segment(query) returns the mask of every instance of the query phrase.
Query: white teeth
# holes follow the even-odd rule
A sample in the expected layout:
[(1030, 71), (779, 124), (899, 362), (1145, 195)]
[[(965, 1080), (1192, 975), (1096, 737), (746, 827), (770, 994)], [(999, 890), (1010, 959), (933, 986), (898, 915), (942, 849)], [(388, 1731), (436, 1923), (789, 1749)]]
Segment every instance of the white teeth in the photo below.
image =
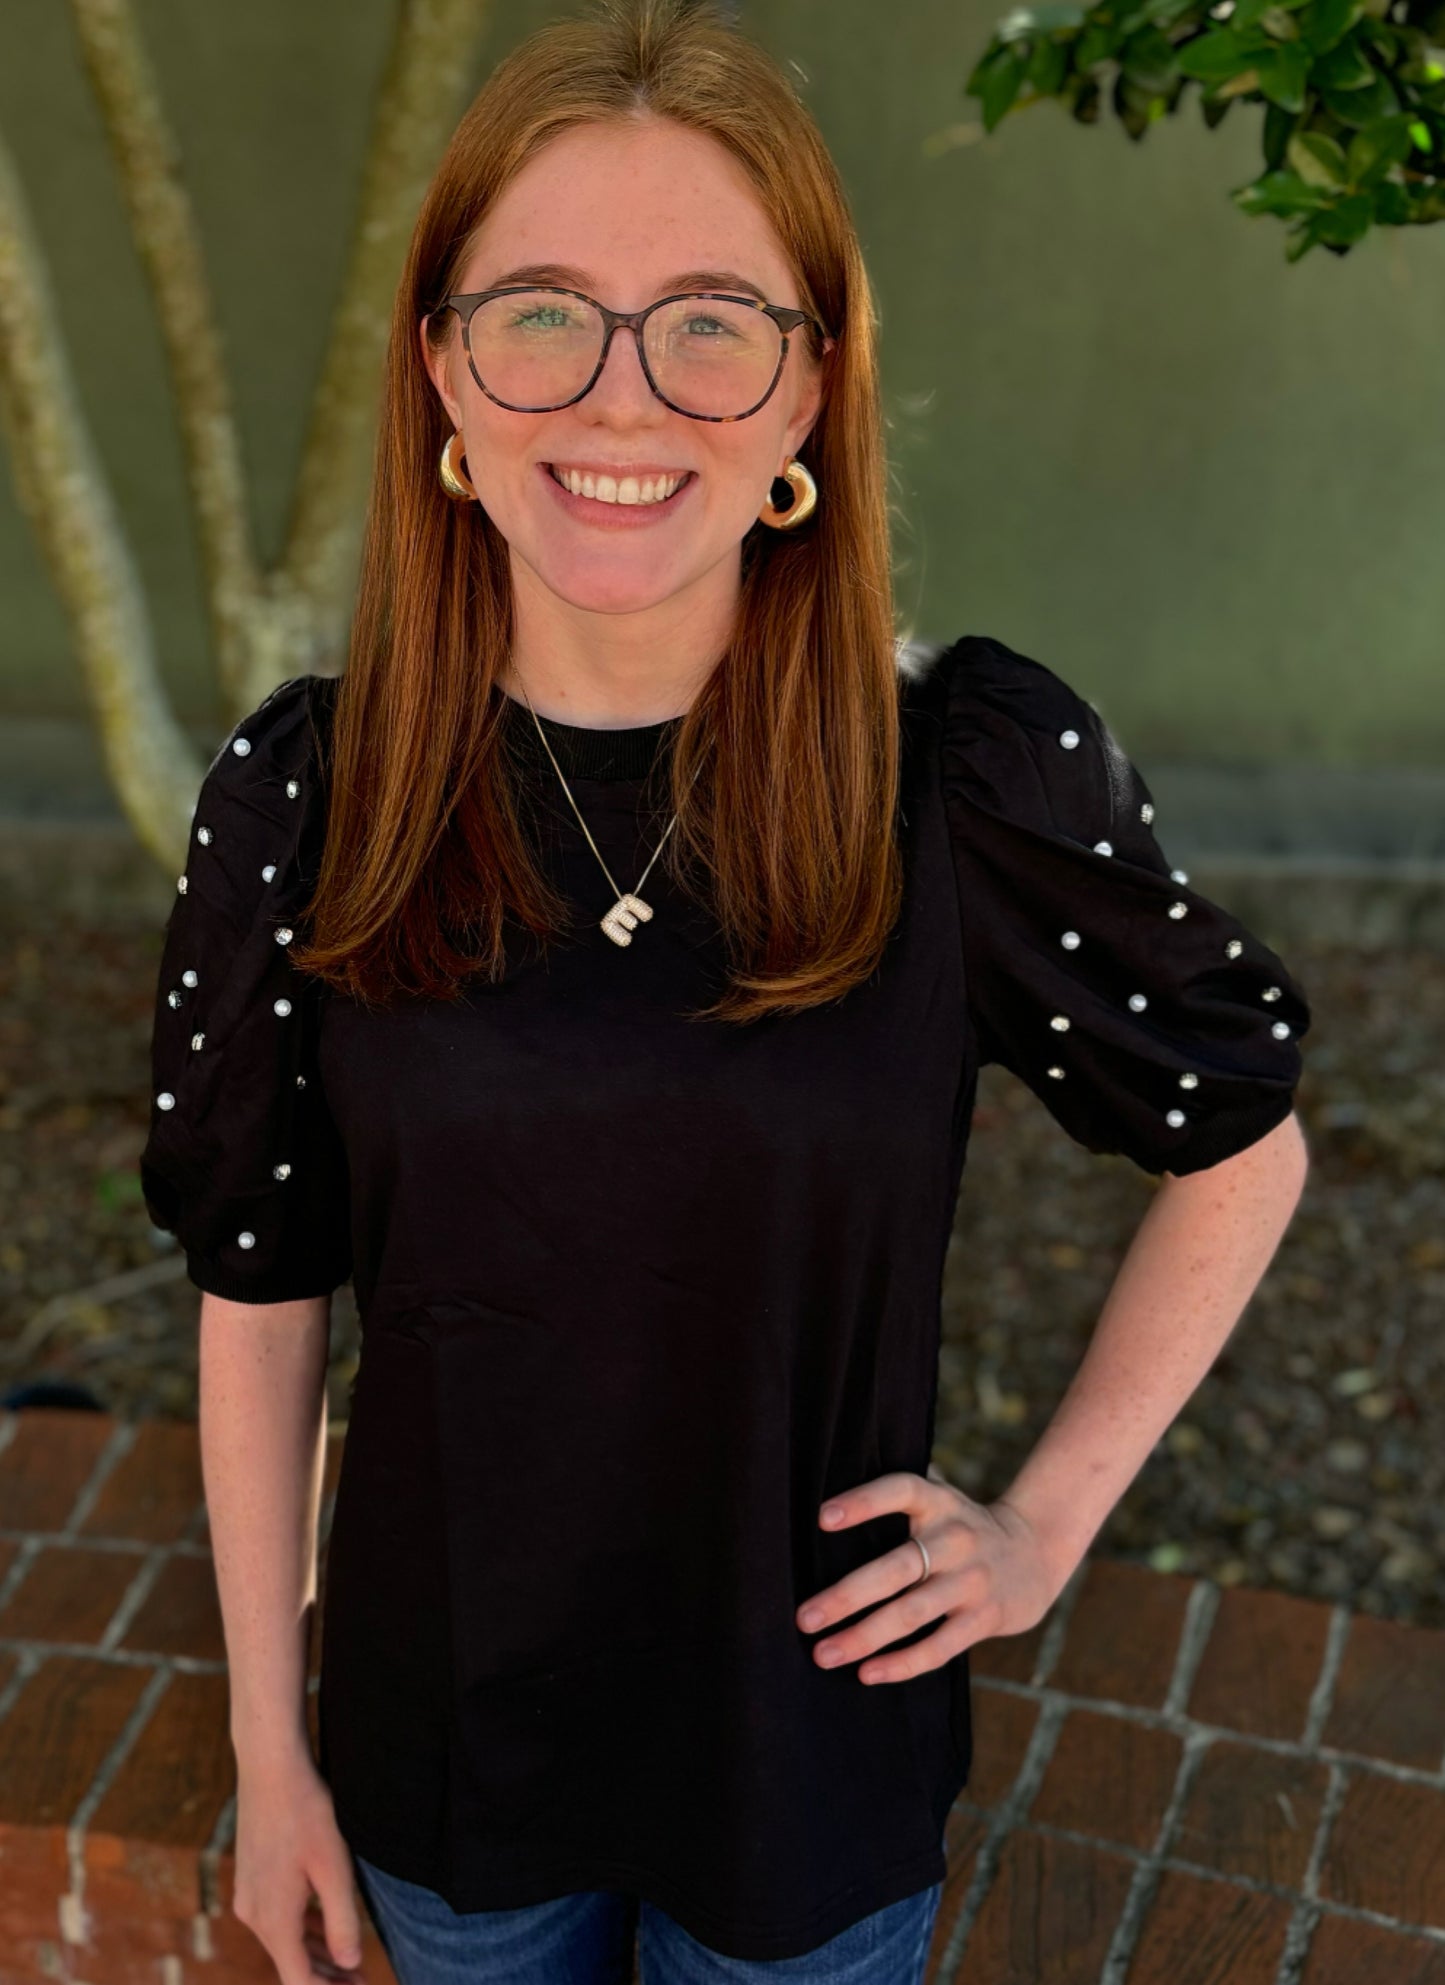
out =
[(552, 470), (555, 477), (572, 493), (600, 501), (634, 505), (662, 502), (672, 495), (686, 478), (685, 473), (641, 478), (626, 476), (619, 480), (607, 475), (598, 476), (553, 465)]

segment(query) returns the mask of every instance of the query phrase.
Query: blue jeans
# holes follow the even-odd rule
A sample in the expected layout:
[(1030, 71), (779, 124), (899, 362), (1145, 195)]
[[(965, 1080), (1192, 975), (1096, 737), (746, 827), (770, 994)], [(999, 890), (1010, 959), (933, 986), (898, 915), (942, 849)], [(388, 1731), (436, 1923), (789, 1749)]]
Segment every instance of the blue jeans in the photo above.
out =
[(352, 1852), (358, 1886), (400, 1985), (630, 1985), (636, 1933), (640, 1985), (744, 1985), (745, 1981), (786, 1980), (795, 1985), (922, 1985), (943, 1885), (941, 1881), (866, 1917), (801, 1957), (747, 1961), (722, 1955), (697, 1942), (656, 1905), (617, 1890), (578, 1891), (532, 1906), (456, 1914), (436, 1892), (380, 1870)]

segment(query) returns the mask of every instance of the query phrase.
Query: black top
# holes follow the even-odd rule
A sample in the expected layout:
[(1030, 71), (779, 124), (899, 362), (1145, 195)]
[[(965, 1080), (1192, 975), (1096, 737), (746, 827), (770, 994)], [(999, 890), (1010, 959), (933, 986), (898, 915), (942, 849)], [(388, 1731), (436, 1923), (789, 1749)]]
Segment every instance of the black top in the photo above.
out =
[[(817, 1516), (825, 1497), (892, 1470), (927, 1471), (934, 1433), (942, 1276), (980, 1064), (1003, 1061), (1088, 1150), (1121, 1153), (1151, 1173), (1198, 1171), (1252, 1144), (1290, 1113), (1309, 1007), (1275, 953), (1172, 869), (1153, 832), (1150, 791), (1090, 704), (1053, 672), (994, 641), (969, 636), (903, 677), (905, 905), (879, 971), (837, 1003), (743, 1027), (687, 1017), (722, 988), (720, 934), (656, 865), (644, 893), (656, 914), (621, 948), (598, 925), (613, 896), (560, 791), (523, 705), (512, 706), (553, 873), (580, 911), (569, 941), (464, 998), (371, 1015), (295, 972), (285, 946), (321, 844), (324, 798), (310, 722), (326, 723), (334, 683), (309, 675), (282, 684), (225, 742), (204, 780), (182, 893), (168, 923), (154, 1035), (156, 1105), (142, 1171), (152, 1217), (179, 1235), (199, 1288), (257, 1303), (328, 1293), (353, 1272), (364, 1337), (329, 1546), (321, 1678), (321, 1758), (344, 1836), (362, 1856), (468, 1910), (528, 1905), (576, 1889), (618, 1887), (653, 1899), (704, 1944), (743, 1960), (796, 1956), (945, 1875), (944, 1820), (970, 1769), (968, 1656), (900, 1683), (862, 1685), (854, 1662), (822, 1670), (794, 1616), (802, 1601), (908, 1537), (903, 1514), (825, 1534)], [(642, 799), (670, 725), (601, 734), (547, 725), (590, 827), (621, 888), (639, 877), (663, 821)]]

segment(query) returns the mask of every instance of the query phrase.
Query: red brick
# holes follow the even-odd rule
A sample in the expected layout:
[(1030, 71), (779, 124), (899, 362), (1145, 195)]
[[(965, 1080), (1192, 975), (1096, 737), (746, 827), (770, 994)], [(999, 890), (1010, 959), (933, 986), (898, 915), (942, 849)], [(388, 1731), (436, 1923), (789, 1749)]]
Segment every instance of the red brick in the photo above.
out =
[(31, 1408), (5, 1417), (18, 1422), (14, 1436), (0, 1454), (0, 1505), (6, 1529), (51, 1531), (65, 1528), (80, 1492), (94, 1471), (98, 1457), (115, 1432), (115, 1422), (110, 1415), (55, 1408)]
[(1092, 1559), (1071, 1615), (1061, 1658), (1049, 1678), (1050, 1685), (1081, 1695), (1148, 1708), (1162, 1707), (1174, 1669), (1191, 1582), (1127, 1562)]
[(1189, 1704), (1189, 1713), (1201, 1721), (1258, 1736), (1298, 1742), (1303, 1736), (1310, 1699), (1318, 1678), (1330, 1621), (1330, 1606), (1290, 1595), (1246, 1587), (1222, 1589), (1218, 1612), (1197, 1672)]
[(221, 1616), (212, 1560), (208, 1556), (186, 1553), (168, 1559), (128, 1628), (121, 1643), (127, 1650), (211, 1660), (224, 1660), (225, 1650)]
[(1182, 1754), (1181, 1740), (1170, 1733), (1099, 1711), (1077, 1710), (1067, 1715), (1043, 1779), (1030, 1808), (1029, 1818), (1146, 1851), (1153, 1846), (1177, 1775)]
[(1329, 1745), (1432, 1771), (1438, 1770), (1445, 1747), (1445, 1630), (1413, 1626), (1360, 1614), (1353, 1616), (1322, 1741)]
[(1039, 1703), (1034, 1699), (984, 1685), (972, 1691), (973, 1727), (973, 1755), (963, 1798), (974, 1807), (989, 1808), (999, 1804), (1012, 1788), (1039, 1716)]
[(1249, 1745), (1220, 1740), (1207, 1750), (1186, 1799), (1179, 1825), (1167, 1851), (1173, 1857), (1202, 1864), (1223, 1874), (1241, 1876), (1285, 1888), (1297, 1888), (1302, 1883), (1328, 1783), (1327, 1768), (1305, 1757), (1261, 1750)]
[(1133, 1868), (1126, 1859), (1091, 1845), (1045, 1835), (1024, 1827), (1011, 1833), (1004, 1843), (999, 1865), (967, 1942), (960, 1978), (988, 1985), (1095, 1985), (1128, 1893)]
[(1027, 1684), (1032, 1680), (1047, 1619), (1021, 1634), (985, 1639), (967, 1649), (971, 1675), (1007, 1680)]
[(183, 1536), (204, 1497), (197, 1432), (194, 1423), (147, 1421), (138, 1424), (133, 1444), (108, 1475), (84, 1521), (78, 1527), (79, 1533), (153, 1544), (173, 1543)]
[(165, 1960), (186, 1962), (192, 1958), (194, 1918), (201, 1904), (197, 1853), (104, 1835), (89, 1835), (85, 1844), (84, 1906), (86, 1941), (72, 1950), (72, 1975), (91, 1985), (125, 1985), (163, 1978)]
[(1320, 1918), (1311, 1940), (1300, 1985), (1445, 1985), (1445, 1946), (1396, 1933), (1366, 1921), (1325, 1912)]
[(96, 1833), (199, 1850), (211, 1839), (219, 1814), (235, 1788), (234, 1759), (229, 1736), (229, 1694), (226, 1674), (174, 1674), (105, 1793), (91, 1822)]
[(127, 1666), (85, 1656), (52, 1655), (27, 1680), (0, 1725), (0, 1820), (31, 1827), (67, 1823), (129, 1717), (150, 1677), (143, 1665)]
[(1328, 1838), (1320, 1882), (1320, 1897), (1392, 1917), (1403, 1923), (1445, 1929), (1445, 1793), (1434, 1787), (1398, 1780), (1363, 1769), (1350, 1782)]
[(1292, 1911), (1289, 1903), (1276, 1897), (1175, 1870), (1166, 1870), (1162, 1875), (1125, 1977), (1125, 1985), (1274, 1985)]
[(138, 1554), (53, 1544), (41, 1549), (26, 1570), (8, 1603), (0, 1610), (0, 1634), (8, 1638), (77, 1643), (97, 1643), (144, 1563)]

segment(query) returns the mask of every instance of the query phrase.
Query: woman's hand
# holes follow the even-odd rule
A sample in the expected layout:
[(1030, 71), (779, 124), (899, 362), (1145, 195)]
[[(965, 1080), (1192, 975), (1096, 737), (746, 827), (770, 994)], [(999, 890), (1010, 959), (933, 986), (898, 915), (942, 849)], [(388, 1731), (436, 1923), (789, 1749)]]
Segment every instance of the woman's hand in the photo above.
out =
[(953, 1487), (931, 1469), (928, 1478), (904, 1471), (885, 1474), (828, 1500), (819, 1512), (822, 1527), (838, 1530), (892, 1511), (909, 1515), (911, 1537), (921, 1538), (930, 1558), (930, 1576), (921, 1579), (922, 1556), (911, 1540), (859, 1567), (800, 1606), (796, 1618), (799, 1628), (814, 1633), (873, 1604), (875, 1610), (829, 1639), (814, 1642), (813, 1656), (820, 1666), (833, 1666), (870, 1655), (935, 1619), (943, 1622), (932, 1634), (906, 1648), (867, 1662), (858, 1672), (863, 1683), (903, 1680), (941, 1665), (978, 1640), (1024, 1632), (1040, 1621), (1067, 1580), (1053, 1565), (1036, 1530), (1022, 1514), (1002, 1498), (985, 1506)]
[(307, 1985), (317, 1977), (362, 1985), (360, 1923), (350, 1851), (336, 1824), (330, 1790), (309, 1757), (298, 1756), (284, 1762), (240, 1763), (233, 1914), (257, 1936), (275, 1965), (282, 1985)]

